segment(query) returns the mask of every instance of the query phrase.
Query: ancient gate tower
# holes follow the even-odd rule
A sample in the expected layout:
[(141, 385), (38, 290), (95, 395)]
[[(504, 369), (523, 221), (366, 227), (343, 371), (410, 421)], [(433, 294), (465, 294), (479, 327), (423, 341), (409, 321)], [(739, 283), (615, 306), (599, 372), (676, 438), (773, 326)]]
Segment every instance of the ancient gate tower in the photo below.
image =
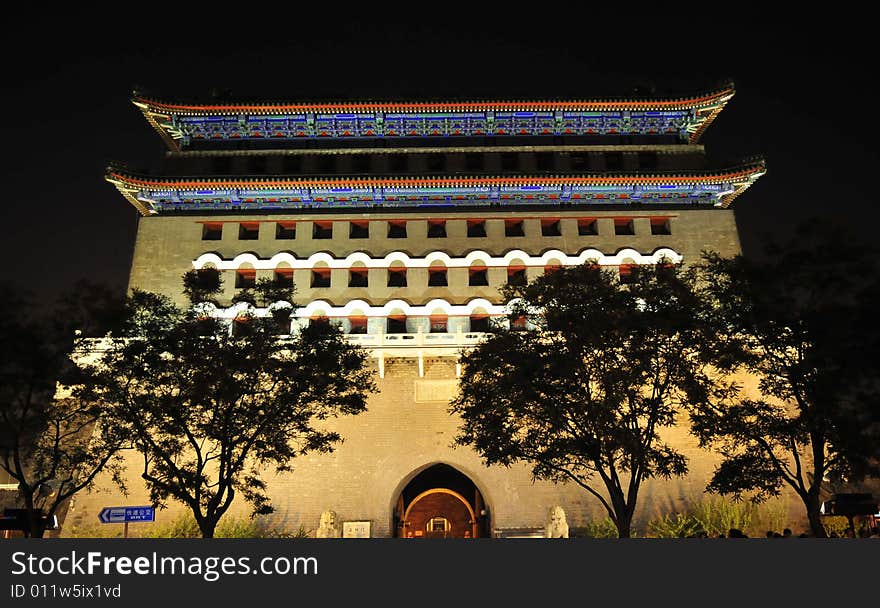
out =
[[(225, 275), (225, 301), (263, 276), (296, 286), (298, 307), (290, 331), (317, 318), (327, 317), (370, 353), (381, 392), (370, 399), (368, 413), (336, 423), (345, 441), (333, 454), (302, 458), (292, 474), (276, 477), (269, 486), (277, 514), (287, 525), (315, 528), (324, 509), (333, 508), (342, 522), (369, 522), (370, 536), (501, 536), (542, 532), (548, 506), (563, 505), (572, 526), (601, 514), (597, 502), (579, 488), (532, 482), (527, 467), (486, 468), (471, 450), (449, 447), (458, 422), (447, 413), (447, 403), (456, 391), (457, 353), (479, 341), (493, 318), (507, 318), (498, 289), (506, 283), (526, 281), (554, 268), (596, 259), (625, 277), (633, 264), (654, 264), (664, 256), (689, 263), (708, 247), (728, 256), (740, 251), (731, 203), (765, 171), (760, 160), (722, 168), (708, 166), (699, 138), (735, 93), (731, 84), (682, 98), (441, 102), (231, 103), (200, 104), (135, 97), (134, 102), (169, 147), (161, 170), (150, 174), (114, 165), (105, 176), (141, 214), (129, 286), (167, 294), (183, 305), (179, 279), (186, 270), (214, 266)], [(701, 489), (710, 470), (692, 459), (689, 480), (647, 484), (642, 504), (681, 500), (684, 486)], [(223, 310), (233, 332), (238, 308)]]

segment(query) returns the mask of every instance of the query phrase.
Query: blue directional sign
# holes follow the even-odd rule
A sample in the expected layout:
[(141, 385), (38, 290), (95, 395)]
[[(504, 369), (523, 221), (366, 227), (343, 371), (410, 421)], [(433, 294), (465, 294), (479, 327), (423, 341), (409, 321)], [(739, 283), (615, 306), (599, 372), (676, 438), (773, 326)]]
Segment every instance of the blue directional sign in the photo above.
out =
[(101, 523), (149, 522), (154, 521), (155, 515), (155, 511), (154, 507), (148, 506), (134, 506), (132, 507), (106, 507), (102, 509), (98, 516)]

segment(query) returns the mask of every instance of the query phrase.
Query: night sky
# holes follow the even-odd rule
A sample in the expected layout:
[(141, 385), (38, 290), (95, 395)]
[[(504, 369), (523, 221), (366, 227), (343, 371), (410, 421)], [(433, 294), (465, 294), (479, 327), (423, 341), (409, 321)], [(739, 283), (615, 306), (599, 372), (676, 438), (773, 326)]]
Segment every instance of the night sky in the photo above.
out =
[(508, 9), (504, 18), (473, 13), (437, 24), (437, 13), (414, 14), (406, 22), (389, 18), (390, 10), (378, 8), (357, 23), (345, 15), (278, 18), (257, 14), (227, 15), (220, 25), (201, 15), (145, 14), (130, 22), (118, 16), (92, 22), (88, 28), (59, 20), (33, 31), (24, 28), (2, 39), (4, 58), (4, 179), (2, 276), (46, 299), (57, 296), (82, 277), (124, 290), (139, 215), (103, 178), (106, 165), (115, 160), (147, 169), (161, 158), (165, 145), (129, 100), (135, 87), (163, 98), (208, 99), (214, 90), (245, 100), (507, 98), (582, 98), (629, 95), (652, 86), (656, 95), (697, 93), (732, 78), (738, 92), (702, 138), (713, 166), (723, 166), (753, 155), (765, 156), (769, 172), (734, 203), (746, 255), (756, 255), (771, 234), (786, 235), (799, 220), (814, 216), (869, 242), (877, 229), (876, 175), (878, 122), (873, 93), (876, 54), (869, 35), (858, 23), (764, 23), (752, 16), (732, 22), (726, 17), (697, 22), (685, 15), (657, 21), (636, 11), (598, 18), (574, 17), (558, 6), (546, 20)]

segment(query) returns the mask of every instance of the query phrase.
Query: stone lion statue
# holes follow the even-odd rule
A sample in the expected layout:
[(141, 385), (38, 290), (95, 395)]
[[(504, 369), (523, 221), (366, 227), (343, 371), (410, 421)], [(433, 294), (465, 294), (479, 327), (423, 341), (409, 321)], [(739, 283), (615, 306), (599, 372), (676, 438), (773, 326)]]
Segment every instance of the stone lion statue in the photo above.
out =
[(326, 510), (321, 514), (319, 526), (316, 532), (316, 538), (341, 538), (342, 534), (341, 526), (336, 512), (332, 510)]
[(548, 521), (545, 527), (545, 538), (569, 538), (569, 527), (566, 520), (565, 512), (561, 506), (557, 505), (550, 508), (548, 515)]

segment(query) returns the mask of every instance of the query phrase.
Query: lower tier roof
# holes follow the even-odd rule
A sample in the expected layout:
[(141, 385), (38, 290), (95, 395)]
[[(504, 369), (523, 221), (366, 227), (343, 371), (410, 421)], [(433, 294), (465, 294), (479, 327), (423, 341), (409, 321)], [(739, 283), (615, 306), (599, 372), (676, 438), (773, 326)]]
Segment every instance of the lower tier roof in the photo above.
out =
[(106, 177), (143, 216), (181, 212), (230, 212), (308, 210), (366, 211), (391, 208), (467, 208), (477, 206), (548, 206), (628, 204), (673, 205), (688, 204), (726, 208), (766, 171), (764, 161), (759, 159), (726, 169), (667, 173), (603, 173), (553, 176), (543, 175), (397, 177), (361, 176), (305, 177), (290, 176), (230, 177), (167, 177), (138, 174), (114, 167), (108, 169)]

